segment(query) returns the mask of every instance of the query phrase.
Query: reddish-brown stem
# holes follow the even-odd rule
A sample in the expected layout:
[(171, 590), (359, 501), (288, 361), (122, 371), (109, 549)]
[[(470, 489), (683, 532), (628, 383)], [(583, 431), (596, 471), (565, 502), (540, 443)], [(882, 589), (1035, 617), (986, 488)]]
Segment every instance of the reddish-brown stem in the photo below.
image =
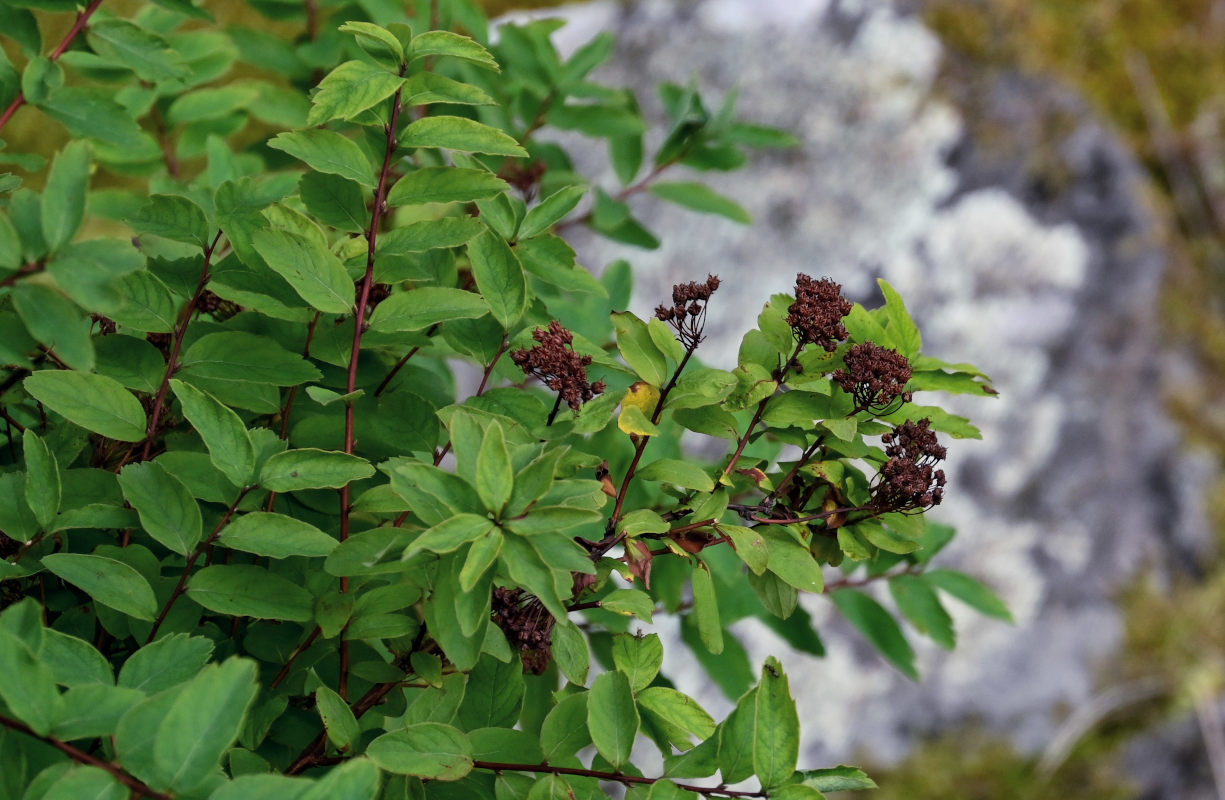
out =
[(779, 484), (767, 497), (774, 498), (780, 496), (797, 474), (802, 467), (811, 459), (824, 440), (824, 434), (818, 436), (814, 442), (809, 447), (805, 449), (796, 463)]
[(168, 614), (175, 603), (184, 592), (193, 567), (201, 554), (215, 541), (234, 513), (241, 502), (253, 487), (244, 487), (219, 521), (207, 539), (200, 544), (188, 555), (179, 579), (171, 595), (155, 620), (145, 644), (152, 642)]
[(802, 517), (788, 518), (775, 518), (756, 516), (752, 517), (753, 521), (763, 524), (796, 524), (825, 519), (833, 515), (869, 510), (875, 510), (869, 507), (848, 507), (846, 508), (838, 508)]
[[(624, 188), (612, 197), (615, 202), (622, 202), (635, 195), (647, 190), (664, 172), (678, 161), (680, 157), (659, 164), (639, 181)], [(575, 225), (584, 224), (590, 221), (594, 212), (589, 211), (581, 215), (559, 222), (555, 227), (555, 232), (559, 232)]]
[(306, 640), (295, 649), (281, 669), (270, 684), (270, 688), (276, 689), (288, 675), (295, 660), (311, 646), (321, 633), (321, 628), (316, 626)]
[(15, 285), (20, 278), (33, 274), (36, 274), (45, 270), (45, 261), (39, 261), (34, 263), (23, 265), (11, 274), (0, 280), (0, 287), (5, 287)]
[[(609, 782), (614, 782), (624, 784), (651, 785), (665, 778), (649, 778), (582, 768), (563, 767), (546, 764), (522, 764), (481, 761), (473, 761), (474, 768), (498, 772), (509, 771), (543, 773), (587, 777)], [(734, 790), (721, 787), (705, 787), (678, 783), (677, 788), (711, 797), (767, 797), (766, 791)]]
[[(367, 233), (368, 247), (366, 270), (360, 285), (354, 319), (354, 331), (345, 394), (352, 394), (356, 389), (358, 368), (362, 339), (366, 323), (366, 315), (372, 286), (377, 246), (377, 237), (386, 209), (386, 196), (396, 145), (396, 129), (402, 109), (400, 89), (393, 96), (390, 117), (385, 129), (386, 137), (385, 151), (375, 194), (370, 226)], [(346, 484), (340, 491), (340, 541), (347, 541), (350, 525), (351, 500), (350, 485)], [(352, 455), (355, 450), (355, 408), (353, 403), (346, 403), (345, 418), (344, 452)], [(349, 660), (348, 643), (342, 638), (340, 645), (340, 671), (337, 691), (340, 696), (347, 699)], [(340, 580), (341, 593), (348, 591), (348, 579), (343, 576)], [(399, 73), (402, 78), (406, 72), (407, 65), (402, 62)]]
[[(101, 4), (102, 0), (93, 0), (78, 16), (72, 27), (49, 56), (50, 61), (58, 60), (85, 27), (89, 19)], [(17, 111), (26, 101), (24, 94), (20, 92), (0, 116), (0, 130), (4, 127)]]
[[(484, 393), (496, 364), (508, 346), (508, 341), (504, 336), (500, 348), (485, 370), (480, 384), (474, 396), (479, 397)], [(435, 454), (434, 465), (438, 466), (452, 447), (449, 440), (441, 450)], [(547, 424), (551, 424), (556, 414), (560, 404), (560, 395), (548, 420)], [(405, 516), (396, 521), (396, 526), (401, 525)]]
[(152, 407), (143, 450), (142, 459), (146, 461), (150, 458), (155, 441), (158, 427), (164, 408), (170, 380), (177, 368), (179, 356), (187, 328), (201, 296), (210, 278), (210, 266), (213, 253), (222, 235), (219, 230), (212, 242), (204, 249), (204, 262), (200, 278), (192, 296), (181, 311), (174, 330), (172, 348), (167, 362), (165, 371)]
[[(621, 517), (622, 511), (629, 487), (633, 479), (638, 465), (650, 440), (650, 436), (640, 436), (636, 444), (634, 455), (628, 468), (625, 476), (619, 488), (613, 513), (609, 520), (608, 529), (609, 536), (613, 536), (617, 525)], [(667, 384), (661, 390), (659, 399), (651, 416), (651, 422), (657, 425), (661, 417), (668, 394), (673, 390), (696, 347), (695, 343), (694, 346), (686, 349), (685, 355), (678, 365)], [(601, 556), (606, 550), (597, 551)]]
[(156, 800), (173, 800), (171, 795), (156, 791), (126, 772), (120, 765), (100, 759), (54, 737), (39, 735), (22, 722), (0, 714), (0, 725), (35, 738), (66, 754), (76, 762), (101, 769), (109, 773), (138, 797), (147, 797)]
[[(725, 478), (731, 473), (746, 447), (753, 432), (763, 416), (769, 401), (773, 395), (773, 393), (761, 400), (744, 434), (739, 441), (736, 450), (722, 473)], [(781, 385), (792, 363), (798, 356), (803, 347), (803, 343), (798, 343), (787, 361), (775, 372), (774, 378), (777, 383)]]

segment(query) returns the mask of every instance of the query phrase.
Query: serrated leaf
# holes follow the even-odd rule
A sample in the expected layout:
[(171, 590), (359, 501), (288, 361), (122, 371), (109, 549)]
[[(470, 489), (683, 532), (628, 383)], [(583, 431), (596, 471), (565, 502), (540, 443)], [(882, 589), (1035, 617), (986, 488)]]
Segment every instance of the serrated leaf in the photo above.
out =
[(282, 151), (302, 161), (318, 172), (339, 175), (369, 188), (374, 188), (376, 183), (370, 162), (354, 142), (338, 133), (329, 130), (311, 129), (307, 130), (281, 133), (268, 142), (269, 147)]
[(151, 195), (148, 203), (126, 221), (139, 233), (155, 235), (204, 248), (210, 243), (208, 222), (204, 212), (193, 200), (177, 195)]
[(555, 192), (528, 211), (521, 224), (518, 233), (518, 238), (527, 239), (543, 233), (563, 218), (575, 208), (587, 191), (587, 187), (578, 185), (564, 187)]
[(515, 157), (527, 157), (528, 153), (512, 137), (500, 130), (467, 118), (442, 115), (425, 117), (410, 124), (398, 140), (400, 147), (437, 148)]
[(437, 324), (453, 320), (478, 318), (490, 312), (490, 306), (482, 296), (475, 293), (447, 287), (422, 287), (394, 295), (380, 303), (370, 318), (370, 331), (394, 332), (422, 330)]
[(211, 461), (238, 487), (246, 487), (253, 477), (255, 454), (246, 426), (234, 411), (210, 395), (176, 379), (171, 379), (170, 386), (180, 402), (184, 415), (200, 435), (209, 451)]
[(337, 175), (311, 171), (304, 174), (299, 183), (299, 196), (306, 208), (320, 221), (336, 229), (352, 233), (364, 232), (369, 225), (370, 216), (366, 208), (366, 197), (360, 186), (353, 181)]
[(469, 37), (447, 31), (437, 30), (424, 32), (412, 38), (410, 49), (411, 60), (415, 60), (429, 56), (450, 56), (462, 59), (496, 71), (500, 71), (497, 61), (482, 45)]
[(366, 754), (375, 764), (386, 772), (442, 781), (456, 781), (472, 771), (472, 748), (467, 736), (453, 726), (432, 722), (423, 722), (381, 735), (367, 746)]
[(523, 269), (514, 253), (504, 240), (492, 231), (487, 230), (468, 242), (468, 252), (473, 274), (481, 293), (489, 305), (493, 316), (508, 330), (517, 322), (527, 308), (529, 296)]
[(316, 126), (334, 119), (349, 120), (389, 97), (404, 85), (405, 79), (369, 62), (353, 60), (342, 63), (320, 81), (313, 94), (311, 108), (307, 118), (307, 125)]
[(378, 239), (378, 255), (401, 255), (438, 249), (447, 249), (460, 246), (470, 241), (485, 230), (484, 224), (470, 217), (447, 217), (437, 220), (425, 220), (390, 230)]
[(470, 202), (491, 197), (510, 189), (510, 185), (492, 173), (483, 170), (457, 167), (426, 167), (409, 173), (394, 184), (388, 194), (387, 203), (392, 206), (431, 203)]
[(200, 540), (202, 533), (202, 519), (199, 506), (187, 487), (157, 462), (149, 461), (126, 466), (119, 474), (118, 479), (125, 498), (137, 512), (144, 530), (157, 541), (180, 555), (187, 555)]
[(48, 529), (60, 509), (62, 492), (60, 471), (56, 457), (41, 437), (36, 434), (32, 428), (27, 428), (24, 432), (22, 438), (26, 469), (25, 488), (25, 496), (29, 506), (42, 529)]
[(56, 156), (49, 173), (41, 199), (42, 209), (43, 233), (49, 251), (54, 252), (70, 242), (80, 227), (84, 217), (86, 193), (88, 187), (90, 166), (90, 148), (87, 142), (75, 141), (67, 144)]
[(635, 693), (640, 692), (650, 685), (660, 671), (663, 662), (664, 650), (658, 635), (653, 633), (642, 636), (635, 636), (628, 634), (617, 634), (613, 636), (612, 655), (615, 668), (627, 677), (631, 690)]
[(259, 230), (252, 236), (252, 244), (270, 268), (287, 281), (297, 294), (314, 308), (325, 313), (351, 313), (355, 300), (354, 285), (339, 258), (316, 240), (286, 230)]

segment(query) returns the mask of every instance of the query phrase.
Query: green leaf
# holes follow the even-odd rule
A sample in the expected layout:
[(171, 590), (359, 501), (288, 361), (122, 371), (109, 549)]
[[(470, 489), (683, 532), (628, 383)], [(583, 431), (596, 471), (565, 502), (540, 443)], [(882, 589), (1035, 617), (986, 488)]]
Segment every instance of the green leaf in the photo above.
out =
[(86, 141), (69, 142), (58, 154), (51, 167), (41, 199), (44, 238), (50, 251), (54, 252), (70, 242), (80, 227), (84, 216), (86, 193), (88, 187), (90, 166), (90, 147)]
[(923, 346), (920, 332), (910, 315), (901, 296), (888, 282), (882, 278), (877, 281), (886, 299), (885, 315), (888, 320), (889, 331), (901, 354), (909, 358), (917, 356)]
[(768, 551), (768, 566), (771, 571), (787, 583), (802, 591), (820, 594), (824, 588), (824, 579), (820, 568), (807, 548), (797, 542), (784, 532), (767, 529), (762, 532)]
[(914, 664), (914, 653), (895, 620), (880, 604), (863, 592), (853, 589), (841, 589), (829, 595), (845, 618), (907, 677), (917, 681), (918, 674)]
[(765, 663), (759, 685), (756, 691), (754, 723), (753, 756), (754, 771), (765, 788), (777, 787), (793, 775), (798, 758), (799, 740), (799, 722), (795, 702), (790, 693), (788, 680), (780, 663), (771, 656)]
[(121, 784), (115, 776), (99, 767), (76, 765), (56, 773), (57, 777), (47, 785), (39, 786), (38, 780), (51, 774), (52, 767), (40, 774), (31, 785), (26, 797), (33, 798), (37, 795), (38, 800), (125, 800), (130, 796), (129, 790)]
[(1007, 607), (1001, 599), (977, 580), (963, 573), (951, 570), (932, 570), (923, 574), (926, 580), (940, 590), (949, 594), (987, 616), (1013, 623), (1014, 619)]
[(95, 365), (95, 354), (87, 325), (80, 311), (74, 303), (49, 286), (31, 281), (22, 281), (12, 290), (13, 304), (31, 337), (53, 351), (60, 360), (73, 369), (84, 371), (92, 369)]
[[(5, 618), (18, 613), (10, 610), (0, 617), (0, 674), (4, 674), (4, 680), (0, 682), (0, 695), (11, 714), (31, 728), (37, 735), (46, 736), (59, 713), (62, 702), (51, 671), (48, 666), (39, 660), (37, 643), (23, 640), (4, 626)], [(40, 624), (37, 629), (41, 636), (42, 628)]]
[(714, 585), (708, 568), (705, 563), (699, 562), (692, 572), (692, 584), (695, 614), (702, 643), (710, 652), (717, 655), (723, 651), (723, 633)]
[(525, 239), (533, 237), (546, 231), (572, 211), (587, 192), (587, 187), (575, 185), (564, 187), (551, 195), (529, 210), (519, 228), (518, 238)]
[(494, 317), (508, 330), (517, 322), (527, 308), (529, 297), (522, 266), (512, 250), (501, 237), (491, 231), (487, 230), (468, 242), (468, 253), (477, 286), (488, 303)]
[(153, 591), (145, 577), (132, 567), (117, 560), (94, 555), (70, 553), (54, 553), (43, 557), (42, 562), (44, 567), (59, 577), (83, 590), (99, 603), (127, 615), (146, 621), (152, 621), (157, 613), (158, 605)]
[(26, 66), (21, 78), (21, 89), (23, 97), (27, 98), (27, 102), (37, 105), (45, 101), (50, 93), (62, 87), (64, 82), (64, 75), (62, 66), (48, 58), (40, 55), (32, 59)]
[(138, 689), (150, 696), (186, 681), (198, 673), (211, 656), (214, 646), (213, 641), (201, 636), (190, 636), (180, 633), (162, 637), (140, 648), (127, 659), (120, 671), (118, 679), (118, 686)]
[(128, 224), (139, 233), (159, 236), (173, 240), (206, 248), (210, 242), (208, 221), (203, 210), (193, 200), (177, 195), (152, 195), (149, 202), (135, 214), (127, 219)]
[(605, 596), (600, 602), (600, 607), (607, 611), (628, 616), (631, 615), (636, 616), (646, 622), (651, 623), (654, 611), (654, 602), (650, 596), (641, 590), (633, 589), (618, 589)]
[(423, 105), (441, 103), (481, 106), (498, 104), (495, 100), (482, 89), (469, 83), (463, 83), (431, 72), (423, 72), (412, 76), (405, 84), (401, 97), (404, 105)]
[(626, 362), (641, 379), (654, 386), (663, 386), (668, 378), (666, 357), (659, 350), (652, 339), (646, 324), (630, 312), (612, 312), (612, 321), (616, 331), (618, 348)]
[(390, 296), (377, 306), (370, 318), (370, 330), (384, 332), (398, 332), (422, 330), (437, 324), (453, 320), (478, 318), (490, 312), (490, 306), (481, 295), (459, 289), (443, 287), (422, 287)]
[(523, 668), (518, 658), (513, 658), (506, 664), (485, 652), (470, 672), (464, 697), (457, 711), (457, 721), (466, 730), (490, 727), (510, 728), (519, 720), (525, 691)]
[(389, 97), (404, 85), (405, 79), (368, 62), (354, 60), (343, 63), (334, 69), (317, 85), (312, 98), (312, 106), (307, 118), (308, 126), (316, 126), (335, 119), (349, 120)]
[(166, 713), (153, 744), (154, 761), (168, 788), (173, 791), (184, 791), (198, 785), (217, 770), (222, 757), (235, 742), (242, 727), (246, 713), (258, 691), (256, 661), (234, 657), (222, 663), (208, 665), (182, 689)]
[(497, 61), (482, 45), (469, 37), (442, 30), (435, 30), (422, 33), (413, 38), (409, 50), (412, 61), (429, 56), (450, 56), (462, 59), (496, 71), (500, 71)]
[(372, 166), (367, 158), (353, 141), (333, 131), (317, 129), (281, 133), (268, 142), (269, 147), (282, 151), (302, 161), (318, 172), (339, 175), (369, 188), (374, 188), (376, 184)]
[(192, 576), (188, 583), (187, 593), (190, 598), (208, 610), (232, 616), (242, 616), (254, 618), (306, 622), (312, 620), (314, 615), (314, 599), (309, 592), (287, 579), (257, 565), (210, 565)]
[(754, 774), (753, 754), (755, 742), (756, 706), (757, 688), (750, 690), (741, 697), (734, 710), (719, 727), (719, 767), (722, 780), (729, 784), (739, 783)]
[(231, 409), (203, 391), (176, 379), (171, 379), (170, 386), (180, 402), (184, 415), (200, 435), (209, 451), (211, 462), (225, 474), (235, 486), (246, 487), (253, 477), (255, 453), (245, 426), (240, 417)]
[(626, 675), (619, 671), (605, 672), (596, 678), (589, 692), (588, 715), (588, 725), (592, 740), (598, 751), (613, 767), (619, 769), (629, 763), (633, 744), (640, 724), (640, 720), (629, 681)]
[(645, 466), (637, 472), (637, 478), (644, 480), (666, 482), (705, 493), (713, 491), (715, 487), (714, 481), (702, 466), (693, 462), (676, 459), (660, 459)]
[(852, 766), (841, 765), (836, 767), (813, 770), (806, 770), (801, 773), (803, 777), (802, 784), (823, 792), (858, 790), (878, 788), (876, 783), (860, 769)]
[(334, 691), (324, 686), (319, 686), (315, 692), (316, 704), (329, 739), (336, 748), (347, 752), (359, 738), (360, 732), (357, 720), (347, 702)]
[(70, 687), (99, 684), (111, 687), (114, 683), (112, 667), (105, 657), (89, 643), (76, 637), (48, 628), (43, 631), (43, 639), (39, 654), (40, 659), (51, 669), (56, 683)]
[(491, 173), (483, 170), (457, 167), (426, 167), (409, 173), (394, 184), (388, 194), (386, 201), (391, 206), (431, 203), (470, 202), (491, 197), (511, 189), (508, 183)]
[(613, 636), (612, 655), (614, 664), (617, 670), (626, 675), (632, 692), (637, 693), (648, 687), (658, 674), (662, 666), (664, 653), (663, 646), (657, 634), (653, 633), (641, 636), (635, 636), (628, 634), (617, 634)]
[(26, 467), (25, 494), (29, 507), (43, 529), (48, 529), (58, 513), (61, 505), (61, 477), (56, 457), (43, 440), (30, 427), (23, 432), (23, 451)]
[(658, 182), (651, 185), (649, 191), (656, 196), (694, 211), (719, 215), (739, 223), (748, 225), (752, 223), (752, 218), (744, 208), (734, 201), (714, 191), (704, 184), (693, 182)]
[(368, 744), (366, 755), (381, 769), (392, 774), (413, 775), (421, 778), (443, 781), (456, 781), (472, 771), (472, 748), (467, 736), (453, 726), (432, 722), (423, 722), (381, 735)]
[(339, 543), (336, 539), (307, 522), (280, 514), (265, 512), (250, 512), (235, 519), (222, 529), (217, 541), (219, 545), (232, 549), (273, 558), (284, 558), (292, 556), (321, 557), (329, 555)]
[(302, 357), (283, 348), (272, 339), (240, 331), (224, 331), (205, 335), (190, 345), (182, 355), (183, 369), (179, 377), (194, 376), (225, 382), (245, 382), (271, 384), (275, 386), (291, 386), (318, 380), (321, 376), (318, 370)]
[(202, 520), (199, 506), (187, 487), (158, 463), (150, 461), (126, 466), (119, 474), (118, 479), (125, 498), (140, 516), (141, 525), (150, 536), (176, 553), (187, 555), (202, 537)]
[(38, 103), (39, 108), (58, 121), (75, 137), (88, 138), (130, 155), (137, 154), (155, 155), (158, 147), (123, 107), (113, 100), (109, 89), (75, 87), (69, 86), (56, 89), (44, 100)]
[[(378, 794), (380, 782), (380, 773), (375, 763), (366, 757), (349, 760), (333, 768), (297, 798), (287, 798), (282, 788), (266, 800), (374, 800)], [(254, 800), (253, 798), (238, 796), (232, 800)], [(210, 800), (221, 800), (214, 795)]]
[(373, 23), (360, 21), (348, 21), (340, 26), (339, 30), (343, 32), (353, 34), (361, 47), (373, 56), (385, 56), (397, 64), (402, 63), (404, 58), (404, 46), (389, 30)]
[(87, 39), (93, 52), (112, 65), (130, 69), (142, 80), (153, 82), (182, 78), (189, 74), (188, 66), (180, 54), (171, 48), (165, 39), (123, 19), (109, 18), (92, 22), (87, 29)]
[(339, 230), (352, 233), (364, 232), (369, 224), (369, 214), (366, 208), (366, 195), (357, 183), (339, 176), (315, 172), (306, 172), (299, 181), (299, 196), (308, 211), (323, 223)]
[(475, 484), (477, 491), (488, 510), (496, 514), (504, 507), (511, 495), (514, 483), (514, 470), (506, 444), (504, 433), (501, 424), (495, 421), (488, 426), (481, 444), (476, 464)]
[(637, 701), (641, 709), (648, 712), (648, 718), (667, 731), (669, 740), (678, 745), (683, 747), (689, 744), (687, 736), (691, 734), (700, 740), (704, 740), (715, 734), (716, 724), (709, 714), (699, 706), (696, 700), (670, 687), (653, 686), (644, 689), (638, 694)]
[(768, 564), (769, 552), (767, 544), (761, 534), (753, 529), (742, 526), (721, 523), (717, 529), (731, 540), (733, 548), (742, 561), (757, 575), (761, 575), (766, 569)]
[(546, 761), (555, 763), (560, 759), (572, 756), (592, 741), (588, 729), (588, 692), (581, 692), (564, 697), (549, 712), (545, 718), (541, 728), (540, 741)]
[(305, 448), (290, 450), (271, 456), (260, 471), (260, 485), (272, 491), (281, 492), (296, 491), (305, 489), (340, 488), (354, 481), (371, 477), (374, 473), (374, 467), (364, 459), (343, 452)]
[(473, 152), (514, 157), (527, 157), (528, 153), (510, 136), (502, 131), (467, 118), (441, 115), (425, 117), (410, 124), (399, 139), (400, 147), (431, 148), (442, 148), (467, 152)]
[(500, 553), (503, 543), (503, 534), (498, 530), (494, 529), (487, 532), (473, 542), (459, 574), (460, 588), (465, 592), (471, 592), (495, 561)]
[(270, 268), (286, 280), (298, 295), (315, 309), (327, 313), (351, 313), (355, 300), (354, 285), (339, 258), (320, 242), (286, 230), (259, 230), (252, 236), (252, 244)]
[(378, 255), (403, 255), (438, 249), (447, 249), (460, 246), (470, 241), (484, 230), (484, 225), (470, 217), (448, 217), (436, 220), (425, 220), (388, 231), (378, 239)]
[(933, 639), (938, 645), (947, 650), (952, 650), (956, 643), (952, 620), (940, 602), (934, 589), (924, 576), (900, 575), (888, 580), (891, 593), (901, 613), (917, 630)]
[(747, 575), (749, 584), (766, 610), (776, 617), (786, 620), (795, 611), (798, 601), (798, 592), (794, 587), (786, 583), (773, 572), (767, 571), (759, 576), (751, 572)]
[(558, 623), (553, 629), (551, 646), (553, 657), (562, 675), (568, 680), (577, 685), (585, 684), (590, 670), (590, 654), (587, 638), (574, 623), (567, 620)]
[(494, 528), (495, 523), (486, 517), (470, 513), (463, 513), (449, 518), (421, 533), (404, 551), (403, 559), (407, 560), (420, 552), (443, 554), (453, 552), (467, 543), (483, 536)]

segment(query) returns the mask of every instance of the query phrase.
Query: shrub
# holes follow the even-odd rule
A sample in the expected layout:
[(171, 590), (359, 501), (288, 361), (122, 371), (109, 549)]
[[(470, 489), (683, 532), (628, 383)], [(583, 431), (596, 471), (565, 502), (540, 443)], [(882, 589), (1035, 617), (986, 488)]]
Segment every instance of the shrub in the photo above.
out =
[[(11, 172), (0, 175), (0, 416), (0, 556), (0, 792), (7, 797), (295, 798), (598, 797), (612, 783), (632, 797), (821, 797), (820, 791), (873, 785), (854, 767), (797, 771), (800, 723), (786, 673), (773, 657), (756, 672), (727, 624), (755, 615), (801, 651), (824, 650), (798, 595), (822, 592), (899, 670), (915, 678), (914, 655), (894, 616), (858, 586), (886, 581), (902, 618), (945, 648), (954, 644), (942, 593), (1007, 618), (996, 598), (965, 574), (927, 568), (953, 532), (922, 517), (944, 494), (944, 439), (978, 435), (966, 420), (912, 399), (918, 392), (994, 393), (978, 370), (922, 355), (919, 331), (889, 284), (878, 309), (848, 303), (835, 282), (799, 275), (795, 295), (770, 298), (731, 371), (699, 363), (707, 308), (728, 292), (714, 275), (678, 285), (648, 321), (626, 312), (631, 272), (621, 261), (592, 277), (560, 234), (579, 225), (633, 246), (657, 243), (629, 204), (642, 191), (695, 210), (747, 221), (740, 205), (677, 173), (740, 167), (746, 148), (790, 145), (787, 134), (737, 120), (731, 98), (713, 113), (695, 87), (661, 86), (669, 129), (647, 165), (643, 121), (633, 94), (590, 79), (614, 44), (605, 34), (562, 61), (550, 41), (555, 21), (503, 26), (494, 38), (468, 0), (442, 0), (403, 20), (393, 4), (255, 2), (253, 8), (308, 31), (293, 44), (264, 26), (222, 25), (188, 0), (157, 0), (124, 19), (92, 1), (48, 57), (40, 33), (75, 2), (31, 0), (0, 5), (0, 28), (22, 69), (0, 61), (0, 127), (29, 114), (73, 138), (52, 157), (40, 193)], [(662, 675), (663, 640), (629, 632), (659, 614), (680, 614), (682, 639), (736, 709), (720, 723)], [(560, 146), (539, 136), (550, 127), (606, 140), (620, 189), (592, 187)], [(726, 456), (702, 465), (681, 450), (683, 431), (725, 443)], [(39, 177), (45, 158), (0, 149), (0, 162)], [(663, 764), (643, 775), (639, 738), (657, 745)]]

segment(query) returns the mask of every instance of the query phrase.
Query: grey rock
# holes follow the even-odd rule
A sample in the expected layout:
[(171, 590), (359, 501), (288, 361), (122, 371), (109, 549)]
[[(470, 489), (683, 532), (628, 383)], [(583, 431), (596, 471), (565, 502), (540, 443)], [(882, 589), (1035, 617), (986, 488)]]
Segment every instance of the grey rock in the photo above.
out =
[[(749, 230), (640, 197), (634, 205), (665, 242), (657, 252), (633, 251), (589, 236), (575, 239), (582, 261), (593, 265), (628, 257), (638, 275), (634, 311), (646, 316), (672, 283), (718, 273), (726, 285), (710, 308), (704, 359), (726, 365), (769, 294), (790, 289), (798, 272), (835, 277), (851, 298), (876, 305), (875, 277), (885, 277), (902, 293), (924, 332), (925, 351), (950, 361), (971, 361), (993, 376), (1000, 399), (953, 398), (946, 405), (980, 424), (985, 440), (951, 442), (948, 501), (932, 515), (960, 528), (947, 560), (984, 580), (1006, 599), (1019, 623), (1012, 628), (954, 607), (961, 645), (952, 654), (919, 644), (922, 684), (911, 684), (863, 646), (820, 597), (805, 599), (830, 648), (826, 659), (785, 656), (798, 700), (809, 706), (805, 761), (830, 764), (869, 750), (877, 761), (902, 758), (918, 736), (973, 719), (1012, 739), (1021, 750), (1037, 753), (1049, 742), (1067, 709), (1085, 703), (1111, 676), (1109, 664), (1121, 645), (1122, 621), (1111, 594), (1143, 569), (1192, 570), (1209, 537), (1199, 500), (1213, 466), (1184, 450), (1161, 405), (1160, 382), (1174, 355), (1162, 348), (1156, 302), (1165, 265), (1135, 160), (1077, 97), (1056, 86), (1004, 74), (978, 85), (936, 84), (941, 45), (917, 20), (884, 1), (707, 0), (680, 4), (646, 0), (626, 6), (605, 2), (571, 8), (562, 46), (572, 47), (598, 29), (618, 31), (617, 60), (598, 75), (608, 83), (634, 85), (649, 115), (661, 117), (652, 87), (661, 80), (685, 83), (693, 73), (714, 97), (739, 88), (743, 116), (793, 131), (803, 140), (796, 151), (762, 153), (746, 172), (698, 176), (748, 207), (758, 224)], [(608, 188), (616, 185), (601, 147), (570, 139)], [(755, 659), (781, 648), (769, 633), (743, 627)], [(683, 686), (694, 686), (701, 676), (679, 657), (667, 665)], [(721, 713), (727, 702), (704, 696)]]

